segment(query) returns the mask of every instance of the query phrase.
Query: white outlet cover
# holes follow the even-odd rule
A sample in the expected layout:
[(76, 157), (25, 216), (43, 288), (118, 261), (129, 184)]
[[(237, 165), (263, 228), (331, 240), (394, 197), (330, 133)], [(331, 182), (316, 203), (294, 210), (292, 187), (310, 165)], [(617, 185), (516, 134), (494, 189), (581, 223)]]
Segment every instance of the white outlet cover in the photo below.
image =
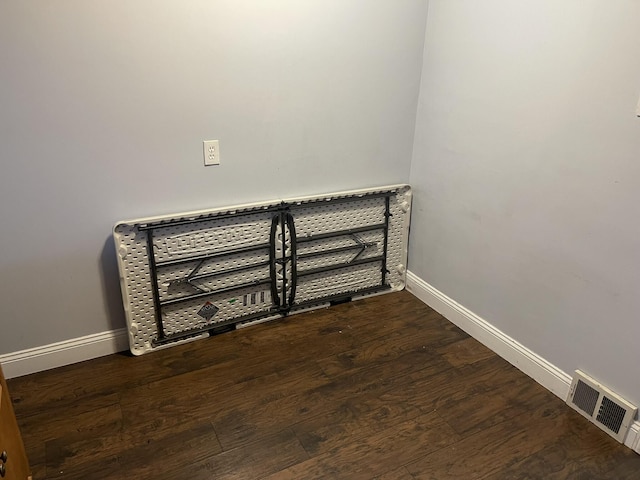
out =
[(220, 163), (220, 159), (219, 142), (220, 141), (216, 140), (203, 141), (203, 143), (204, 166), (219, 165)]
[(638, 103), (636, 109), (636, 114), (639, 118), (640, 116), (640, 99), (639, 97)]

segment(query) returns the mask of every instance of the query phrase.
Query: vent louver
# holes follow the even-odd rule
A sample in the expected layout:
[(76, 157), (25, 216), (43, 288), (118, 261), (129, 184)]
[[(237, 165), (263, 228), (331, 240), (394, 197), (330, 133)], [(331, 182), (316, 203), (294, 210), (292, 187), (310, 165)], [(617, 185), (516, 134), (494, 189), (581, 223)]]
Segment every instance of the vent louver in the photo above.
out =
[(597, 416), (596, 421), (618, 434), (623, 423), (625, 414), (627, 410), (607, 397), (608, 396), (603, 396), (602, 402)]
[(577, 370), (572, 383), (566, 403), (597, 426), (622, 443), (637, 412), (637, 408), (582, 372)]
[(598, 400), (600, 394), (599, 391), (591, 387), (582, 381), (578, 380), (574, 396), (573, 397), (573, 403), (587, 414), (587, 415), (592, 416), (595, 410)]

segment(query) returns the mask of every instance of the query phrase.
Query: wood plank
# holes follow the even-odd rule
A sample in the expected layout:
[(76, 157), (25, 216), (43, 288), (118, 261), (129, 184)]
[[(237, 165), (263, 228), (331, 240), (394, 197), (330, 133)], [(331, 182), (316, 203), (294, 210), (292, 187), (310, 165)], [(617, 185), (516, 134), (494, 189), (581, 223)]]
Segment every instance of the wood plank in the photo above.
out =
[(106, 406), (84, 411), (78, 414), (78, 410), (83, 410), (82, 404), (79, 404), (77, 409), (70, 409), (70, 413), (63, 413), (58, 411), (56, 416), (48, 415), (47, 411), (43, 409), (41, 414), (31, 416), (21, 419), (20, 424), (23, 430), (45, 442), (73, 432), (93, 432), (105, 429), (115, 425), (119, 429), (122, 419), (119, 403), (112, 403)]
[(111, 469), (117, 467), (117, 456), (111, 450), (122, 447), (121, 431), (122, 421), (119, 404), (114, 403), (104, 407), (100, 407), (80, 413), (77, 412), (83, 409), (81, 405), (71, 412), (72, 417), (67, 417), (60, 414), (55, 417), (46, 418), (46, 411), (39, 415), (32, 415), (26, 418), (26, 430), (36, 435), (44, 441), (45, 453), (43, 478), (106, 478)]
[(212, 421), (214, 426), (225, 449), (253, 440), (266, 432), (279, 429), (317, 415), (324, 415), (333, 411), (338, 403), (345, 399), (363, 396), (381, 395), (385, 391), (402, 388), (409, 380), (408, 373), (424, 369), (436, 370), (437, 366), (424, 363), (429, 354), (421, 352), (412, 352), (400, 357), (393, 362), (385, 362), (344, 374), (327, 383), (300, 391), (283, 390), (281, 395), (274, 395), (264, 398), (247, 398), (243, 401), (238, 399), (217, 415)]
[(493, 357), (496, 354), (479, 342), (472, 338), (469, 338), (464, 341), (460, 341), (438, 348), (438, 352), (454, 367), (459, 367), (470, 364)]
[(542, 403), (555, 402), (554, 398), (549, 397), (550, 393), (527, 377), (521, 377), (505, 384), (503, 388), (464, 397), (453, 396), (446, 400), (438, 406), (437, 410), (444, 419), (459, 433), (465, 435), (470, 435), (487, 428), (530, 411)]
[(412, 459), (455, 443), (460, 438), (436, 413), (419, 416), (413, 419), (395, 424), (389, 428), (365, 438), (351, 442), (347, 442), (326, 452), (299, 463), (268, 477), (268, 480), (297, 480), (303, 478), (307, 480), (331, 478), (336, 479), (368, 479), (387, 472), (391, 469), (402, 466)]
[(173, 480), (181, 478), (192, 480), (252, 480), (259, 479), (286, 468), (291, 465), (304, 461), (308, 456), (291, 430), (287, 429), (274, 435), (264, 438), (257, 442), (253, 443), (215, 455), (203, 460), (188, 463), (175, 470), (170, 469), (157, 472), (157, 475), (147, 478)]
[[(123, 393), (121, 403), (126, 434), (135, 437), (142, 435), (148, 438), (162, 438), (170, 432), (189, 428), (195, 424), (234, 412), (240, 412), (243, 404), (249, 409), (255, 409), (279, 398), (295, 396), (296, 392), (323, 385), (329, 382), (319, 367), (312, 363), (292, 367), (290, 376), (284, 373), (273, 374), (222, 387), (218, 386), (216, 377), (209, 375), (201, 376), (202, 371), (183, 375), (174, 383), (165, 381), (128, 391)], [(252, 424), (242, 425), (243, 430), (249, 433), (253, 428)], [(226, 448), (230, 447), (223, 441)]]
[(557, 440), (568, 427), (568, 411), (564, 407), (540, 405), (536, 410), (493, 426), (476, 434), (465, 437), (456, 443), (438, 451), (425, 456), (406, 465), (409, 472), (417, 479), (442, 480), (466, 478), (482, 479), (528, 457), (542, 450), (549, 444)]
[[(202, 424), (183, 432), (172, 434), (167, 437), (154, 441), (148, 441), (140, 443), (136, 447), (128, 449), (120, 455), (121, 471), (129, 478), (155, 478), (164, 472), (181, 472), (188, 464), (197, 463), (222, 452), (222, 448), (218, 440), (214, 430), (210, 424)], [(173, 478), (185, 478), (177, 475)]]
[(404, 405), (397, 401), (392, 404), (385, 404), (377, 398), (373, 397), (362, 400), (354, 399), (347, 399), (333, 411), (301, 422), (292, 427), (306, 451), (311, 455), (317, 455), (338, 448), (346, 443), (365, 438), (392, 427), (398, 423), (408, 421), (423, 415), (421, 410), (411, 405)]
[(404, 466), (399, 468), (381, 475), (377, 476), (374, 480), (415, 480)]
[[(392, 361), (410, 352), (424, 354), (424, 364), (443, 360), (441, 355), (433, 351), (433, 345), (440, 345), (455, 344), (460, 341), (468, 338), (465, 333), (458, 329), (450, 329), (442, 328), (441, 318), (434, 313), (424, 319), (424, 324), (416, 325), (407, 325), (404, 319), (399, 325), (392, 321), (385, 322), (385, 325), (391, 325), (392, 329), (388, 334), (368, 341), (362, 341), (356, 348), (340, 353), (319, 359), (318, 363), (329, 376), (333, 376), (381, 362)], [(442, 369), (447, 368), (443, 364)]]

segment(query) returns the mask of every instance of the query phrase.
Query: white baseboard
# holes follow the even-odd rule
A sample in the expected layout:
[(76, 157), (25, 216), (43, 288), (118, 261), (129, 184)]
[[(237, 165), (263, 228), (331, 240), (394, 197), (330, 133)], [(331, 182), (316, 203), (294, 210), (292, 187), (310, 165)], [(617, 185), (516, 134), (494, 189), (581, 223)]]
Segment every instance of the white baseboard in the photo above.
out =
[(635, 452), (640, 454), (640, 421), (635, 421), (631, 426), (624, 443), (627, 446), (633, 449)]
[[(526, 347), (438, 290), (410, 271), (407, 274), (407, 290), (467, 333), (513, 365), (564, 401), (568, 394), (572, 379), (570, 375)], [(635, 420), (630, 429), (624, 443), (638, 453), (640, 453), (640, 422)]]
[(12, 378), (92, 359), (128, 349), (128, 338), (126, 329), (118, 329), (67, 340), (39, 347), (32, 348), (16, 352), (0, 355), (0, 363), (6, 378)]

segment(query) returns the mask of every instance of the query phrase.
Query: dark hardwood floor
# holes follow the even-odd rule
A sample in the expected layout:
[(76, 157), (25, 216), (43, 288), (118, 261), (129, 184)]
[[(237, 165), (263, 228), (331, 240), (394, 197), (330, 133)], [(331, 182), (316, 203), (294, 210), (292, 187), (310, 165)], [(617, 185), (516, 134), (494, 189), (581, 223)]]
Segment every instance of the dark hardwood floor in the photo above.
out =
[(640, 456), (624, 447), (567, 407), (564, 403), (405, 291), (298, 315), (137, 357), (118, 354), (8, 381), (35, 479), (46, 479), (374, 479), (387, 480), (444, 479), (640, 479)]

